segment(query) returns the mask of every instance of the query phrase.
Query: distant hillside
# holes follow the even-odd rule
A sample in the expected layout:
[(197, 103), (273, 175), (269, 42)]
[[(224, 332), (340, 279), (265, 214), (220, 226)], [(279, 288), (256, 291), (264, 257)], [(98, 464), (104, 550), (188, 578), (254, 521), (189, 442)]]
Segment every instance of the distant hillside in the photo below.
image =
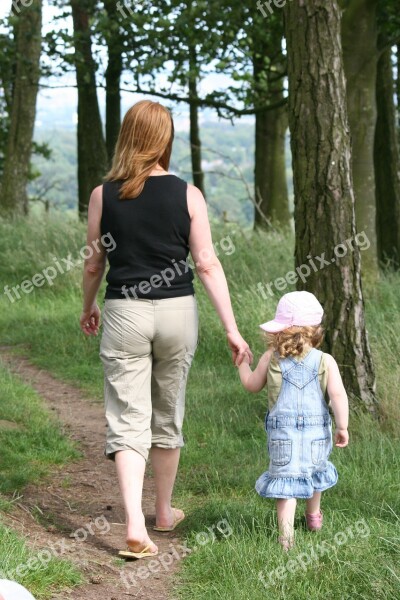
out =
[[(203, 148), (203, 166), (206, 173), (206, 183), (207, 197), (212, 217), (220, 222), (224, 217), (248, 227), (252, 222), (254, 210), (248, 195), (253, 193), (254, 143), (254, 125), (237, 122), (234, 126), (227, 122), (208, 121), (201, 124), (201, 133)], [(77, 184), (76, 135), (75, 130), (68, 128), (60, 128), (54, 129), (38, 127), (35, 138), (37, 142), (47, 142), (52, 150), (52, 157), (49, 161), (39, 157), (34, 157), (34, 166), (42, 175), (30, 185), (30, 195), (40, 195), (44, 189), (50, 188), (46, 195), (51, 205), (63, 210), (71, 209), (75, 210), (77, 206)], [(187, 132), (177, 131), (171, 164), (171, 170), (179, 176), (190, 181), (191, 173), (190, 150)], [(290, 158), (288, 155), (288, 178), (291, 182)]]

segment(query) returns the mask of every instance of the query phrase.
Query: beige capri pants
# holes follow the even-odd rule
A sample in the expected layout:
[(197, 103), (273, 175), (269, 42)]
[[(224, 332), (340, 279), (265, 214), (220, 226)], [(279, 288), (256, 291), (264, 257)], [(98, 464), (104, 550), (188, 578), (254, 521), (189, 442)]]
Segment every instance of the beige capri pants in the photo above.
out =
[(196, 349), (198, 336), (198, 314), (195, 296), (180, 297), (156, 300), (144, 299), (109, 299), (105, 301), (100, 355), (104, 369), (104, 386), (106, 418), (108, 425), (105, 455), (114, 460), (115, 452), (130, 449), (136, 451), (147, 460), (151, 445), (168, 449), (183, 447), (182, 425), (184, 416), (186, 384), (189, 370)]

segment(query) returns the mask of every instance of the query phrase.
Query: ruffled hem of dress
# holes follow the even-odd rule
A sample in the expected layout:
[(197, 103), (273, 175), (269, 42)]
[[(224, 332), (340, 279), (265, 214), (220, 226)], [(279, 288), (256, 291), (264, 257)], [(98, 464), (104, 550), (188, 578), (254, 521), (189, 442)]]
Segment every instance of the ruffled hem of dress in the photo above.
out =
[(332, 487), (337, 483), (338, 477), (337, 471), (335, 467), (332, 463), (328, 462), (325, 471), (316, 471), (309, 477), (305, 476), (293, 477), (275, 477), (270, 475), (269, 470), (263, 473), (256, 482), (255, 489), (260, 496), (267, 498), (311, 498), (316, 491), (321, 492)]

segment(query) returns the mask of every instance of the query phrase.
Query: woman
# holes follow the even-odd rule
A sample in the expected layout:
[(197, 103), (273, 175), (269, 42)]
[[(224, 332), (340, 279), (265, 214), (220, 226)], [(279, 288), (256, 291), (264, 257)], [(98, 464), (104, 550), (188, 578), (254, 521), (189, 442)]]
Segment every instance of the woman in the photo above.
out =
[(100, 236), (113, 237), (114, 249), (108, 253), (110, 268), (107, 275), (103, 330), (100, 354), (105, 372), (105, 400), (108, 429), (105, 454), (115, 462), (126, 515), (128, 550), (120, 555), (140, 557), (157, 555), (157, 547), (148, 536), (141, 504), (145, 465), (150, 450), (156, 490), (156, 531), (172, 531), (184, 517), (183, 511), (171, 507), (171, 499), (183, 441), (182, 433), (186, 380), (197, 343), (197, 310), (188, 255), (189, 251), (199, 276), (223, 324), (234, 359), (240, 362), (246, 353), (251, 356), (249, 348), (237, 329), (224, 273), (213, 247), (205, 200), (197, 188), (168, 173), (174, 135), (173, 121), (169, 111), (159, 103), (142, 101), (130, 108), (124, 118), (117, 143), (112, 167), (104, 184), (93, 191), (89, 202), (87, 244), (100, 250), (85, 261), (83, 282), (84, 304), (80, 324), (85, 335), (96, 335), (99, 329), (100, 313), (96, 299), (106, 266), (106, 248), (98, 244)]

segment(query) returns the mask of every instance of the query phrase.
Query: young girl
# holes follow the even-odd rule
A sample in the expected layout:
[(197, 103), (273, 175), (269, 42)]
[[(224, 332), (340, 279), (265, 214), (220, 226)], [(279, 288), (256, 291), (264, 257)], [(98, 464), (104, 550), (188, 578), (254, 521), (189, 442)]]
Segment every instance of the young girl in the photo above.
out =
[(336, 421), (335, 442), (336, 447), (345, 447), (348, 443), (348, 400), (337, 364), (333, 357), (318, 350), (323, 338), (321, 323), (324, 309), (313, 294), (303, 291), (285, 294), (279, 302), (274, 320), (260, 326), (268, 335), (269, 349), (261, 358), (253, 373), (250, 368), (247, 357), (238, 367), (242, 384), (248, 391), (257, 392), (267, 385), (269, 408), (265, 420), (270, 461), (269, 469), (258, 478), (255, 489), (262, 497), (276, 498), (279, 530), (279, 541), (286, 551), (294, 545), (294, 520), (297, 498), (306, 498), (306, 523), (309, 530), (314, 531), (321, 529), (323, 517), (320, 508), (321, 492), (335, 485), (338, 477), (334, 466), (328, 459), (332, 446), (331, 420), (326, 399), (328, 395)]

